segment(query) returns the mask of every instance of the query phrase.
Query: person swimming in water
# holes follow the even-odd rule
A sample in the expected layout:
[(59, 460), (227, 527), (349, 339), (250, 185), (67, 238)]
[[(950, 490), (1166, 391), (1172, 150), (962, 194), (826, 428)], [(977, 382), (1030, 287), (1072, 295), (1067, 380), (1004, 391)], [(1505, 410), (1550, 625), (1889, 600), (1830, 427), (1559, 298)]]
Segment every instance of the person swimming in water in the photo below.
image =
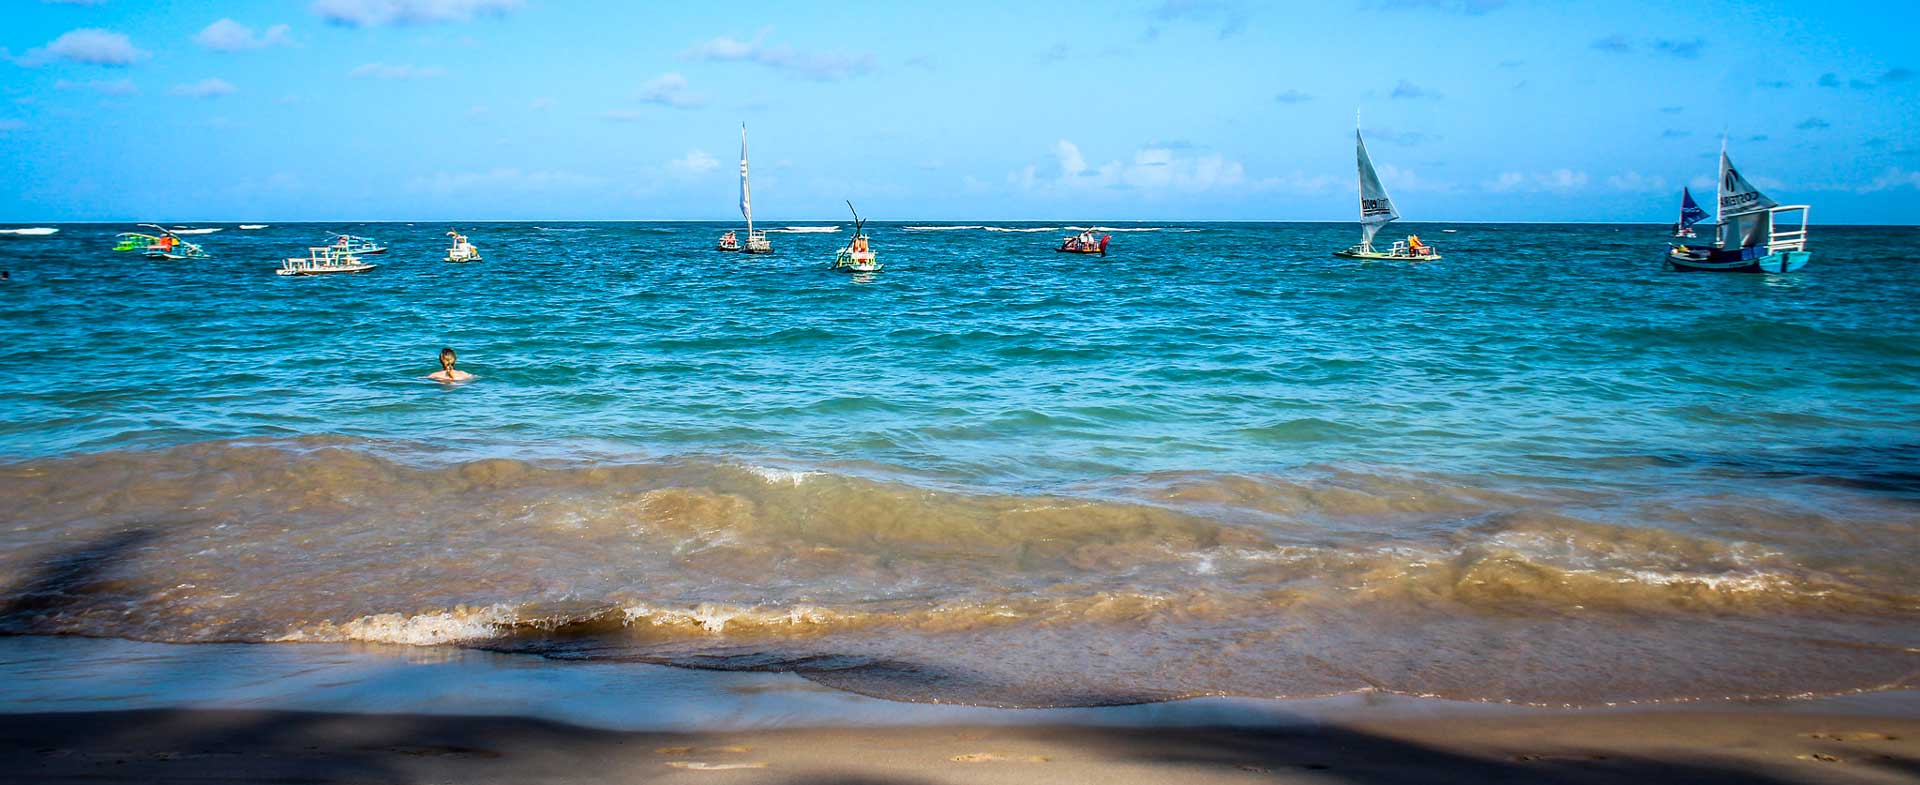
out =
[(456, 370), (457, 355), (452, 348), (443, 348), (440, 352), (438, 357), (442, 370), (431, 374), (426, 378), (441, 382), (455, 382), (466, 381), (474, 378), (472, 374), (462, 371)]

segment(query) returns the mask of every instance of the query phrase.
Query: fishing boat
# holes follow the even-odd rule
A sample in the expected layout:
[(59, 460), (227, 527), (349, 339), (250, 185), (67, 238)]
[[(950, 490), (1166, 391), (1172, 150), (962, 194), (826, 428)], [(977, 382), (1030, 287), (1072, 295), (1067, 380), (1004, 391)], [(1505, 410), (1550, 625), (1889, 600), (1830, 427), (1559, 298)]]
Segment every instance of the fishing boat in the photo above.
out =
[(285, 259), (276, 274), (282, 276), (309, 276), (338, 273), (359, 273), (374, 269), (378, 265), (364, 262), (357, 256), (337, 246), (309, 247), (309, 257), (290, 257)]
[(1689, 188), (1683, 187), (1682, 201), (1678, 218), (1672, 229), (1670, 237), (1679, 238), (1694, 238), (1698, 236), (1692, 226), (1706, 219), (1709, 215), (1695, 201), (1691, 195)]
[(202, 259), (211, 257), (201, 246), (181, 239), (174, 231), (152, 224), (139, 224), (140, 227), (154, 230), (160, 234), (129, 232), (117, 234), (113, 251), (138, 251), (148, 258), (173, 260)]
[(1104, 257), (1107, 253), (1107, 248), (1111, 238), (1111, 234), (1105, 234), (1095, 239), (1093, 229), (1086, 229), (1079, 234), (1065, 238), (1055, 250), (1062, 253), (1097, 254)]
[(749, 169), (746, 130), (744, 122), (741, 129), (741, 162), (740, 166), (741, 186), (740, 208), (747, 223), (747, 238), (743, 252), (750, 254), (771, 254), (773, 250), (764, 231), (754, 230), (750, 197)]
[(1378, 231), (1386, 224), (1400, 217), (1378, 176), (1372, 164), (1359, 129), (1355, 128), (1359, 179), (1361, 242), (1347, 249), (1333, 252), (1336, 257), (1367, 260), (1394, 261), (1436, 261), (1442, 258), (1437, 249), (1420, 241), (1417, 235), (1410, 235), (1404, 240), (1394, 242), (1389, 249), (1382, 251), (1374, 247), (1373, 240)]
[(735, 231), (730, 230), (723, 233), (716, 244), (716, 250), (728, 252), (736, 252), (740, 250), (740, 245)]
[(387, 247), (379, 245), (375, 239), (350, 235), (342, 233), (330, 233), (329, 238), (329, 245), (359, 256), (383, 254), (387, 251)]
[[(1723, 141), (1719, 170), (1715, 243), (1710, 247), (1692, 247), (1682, 244), (1671, 246), (1666, 259), (1672, 270), (1755, 273), (1784, 273), (1802, 269), (1810, 259), (1810, 253), (1805, 250), (1808, 205), (1779, 205), (1761, 192), (1742, 176), (1730, 161)], [(1793, 222), (1797, 213), (1797, 229)]]
[(864, 221), (858, 214), (849, 200), (847, 204), (855, 219), (855, 231), (847, 246), (839, 250), (830, 269), (850, 273), (869, 273), (881, 271), (882, 267), (870, 245), (870, 239), (862, 232)]
[(466, 236), (450, 230), (447, 235), (453, 239), (444, 261), (460, 263), (481, 261), (481, 256), (477, 248), (471, 244)]

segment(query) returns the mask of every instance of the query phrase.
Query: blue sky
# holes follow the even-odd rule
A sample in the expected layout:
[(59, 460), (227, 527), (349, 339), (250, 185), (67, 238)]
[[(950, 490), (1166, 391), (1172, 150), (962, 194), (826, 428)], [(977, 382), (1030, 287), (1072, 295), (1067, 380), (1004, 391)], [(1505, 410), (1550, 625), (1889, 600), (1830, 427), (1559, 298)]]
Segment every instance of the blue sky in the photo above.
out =
[(1920, 55), (1910, 53), (1913, 13), (1882, 3), (1409, 0), (876, 3), (602, 3), (553, 0), (321, 0), (274, 3), (11, 0), (0, 36), (0, 220), (723, 219), (734, 217), (738, 124), (750, 125), (758, 219), (839, 219), (846, 198), (879, 220), (1348, 220), (1356, 213), (1351, 131), (1357, 109), (1381, 174), (1408, 220), (1670, 221), (1683, 183), (1710, 192), (1720, 134), (1747, 175), (1781, 202), (1811, 202), (1816, 223), (1920, 222)]

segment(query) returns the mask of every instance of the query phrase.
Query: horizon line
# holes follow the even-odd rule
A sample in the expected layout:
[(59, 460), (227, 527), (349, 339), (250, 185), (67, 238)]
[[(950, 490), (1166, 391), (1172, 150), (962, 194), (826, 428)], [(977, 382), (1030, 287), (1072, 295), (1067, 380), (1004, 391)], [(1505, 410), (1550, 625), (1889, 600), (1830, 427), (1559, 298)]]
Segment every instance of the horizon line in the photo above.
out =
[[(459, 224), (534, 223), (716, 223), (745, 222), (737, 218), (709, 219), (578, 219), (556, 218), (452, 218), (336, 219), (160, 220), (112, 219), (35, 221), (0, 221), (14, 226), (0, 228), (31, 228), (35, 226), (81, 225), (160, 224), (174, 227), (197, 224), (238, 225), (244, 223), (322, 224), (435, 223)], [(1225, 224), (1313, 224), (1360, 225), (1355, 220), (1307, 219), (1098, 219), (1091, 222), (1081, 219), (1047, 219), (970, 218), (960, 219), (866, 219), (869, 224), (921, 223), (934, 224), (997, 223), (1160, 224), (1206, 223)], [(1399, 224), (1520, 225), (1579, 225), (1668, 226), (1671, 221), (1565, 220), (1401, 220)], [(1809, 223), (1810, 226), (1910, 228), (1920, 226), (1920, 222), (1912, 223)], [(789, 222), (824, 224), (848, 224), (848, 219), (785, 218)], [(755, 221), (773, 227), (775, 222)]]

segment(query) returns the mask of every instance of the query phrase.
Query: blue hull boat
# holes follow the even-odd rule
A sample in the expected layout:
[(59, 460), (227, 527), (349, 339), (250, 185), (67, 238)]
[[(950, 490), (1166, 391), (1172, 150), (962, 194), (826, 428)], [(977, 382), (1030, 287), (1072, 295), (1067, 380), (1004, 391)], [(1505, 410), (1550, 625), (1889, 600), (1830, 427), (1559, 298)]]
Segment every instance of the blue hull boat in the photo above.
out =
[(1751, 253), (1764, 250), (1758, 248), (1723, 251), (1712, 249), (1695, 249), (1677, 246), (1670, 250), (1667, 260), (1670, 268), (1676, 271), (1731, 272), (1740, 273), (1785, 273), (1797, 271), (1806, 265), (1810, 259), (1810, 251), (1790, 250), (1771, 253)]
[[(1674, 271), (1688, 271), (1776, 274), (1798, 271), (1811, 260), (1806, 247), (1808, 206), (1804, 205), (1780, 205), (1762, 193), (1741, 175), (1729, 159), (1723, 142), (1718, 190), (1719, 217), (1716, 221), (1716, 239), (1712, 246), (1692, 247), (1674, 244), (1666, 255), (1666, 264)], [(1691, 201), (1690, 193), (1684, 190), (1681, 220), (1675, 226), (1676, 235), (1705, 215)]]

